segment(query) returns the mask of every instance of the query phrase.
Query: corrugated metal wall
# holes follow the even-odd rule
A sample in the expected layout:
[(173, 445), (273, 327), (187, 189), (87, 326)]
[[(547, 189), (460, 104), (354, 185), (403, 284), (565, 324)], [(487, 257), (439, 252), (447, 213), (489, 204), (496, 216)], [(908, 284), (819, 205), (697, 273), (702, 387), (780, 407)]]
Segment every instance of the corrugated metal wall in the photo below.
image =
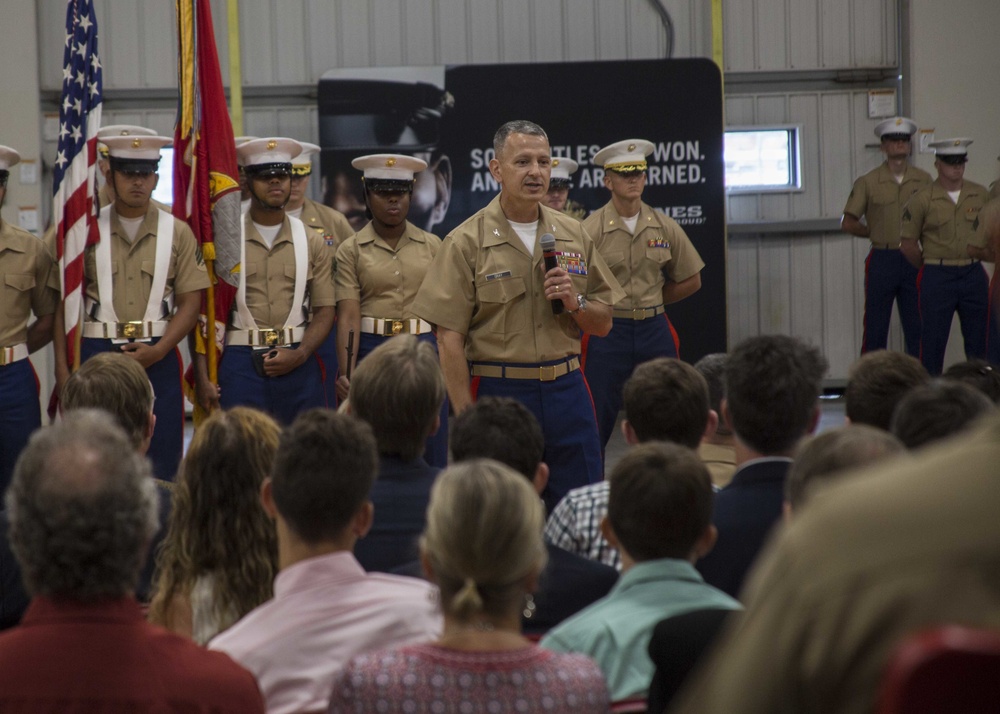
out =
[[(664, 56), (671, 44), (674, 57), (711, 56), (710, 4), (704, 0), (664, 0), (674, 29), (668, 34), (651, 0), (241, 0), (239, 4), (243, 82), (248, 98), (255, 89), (313, 87), (323, 72), (334, 67), (656, 58)], [(790, 221), (838, 218), (853, 178), (879, 162), (867, 116), (864, 91), (831, 88), (796, 90), (796, 73), (895, 66), (897, 54), (897, 0), (742, 0), (724, 2), (725, 69), (741, 75), (740, 92), (726, 94), (727, 122), (731, 125), (790, 123), (802, 125), (803, 190), (793, 194), (738, 195), (728, 199), (729, 222)], [(729, 235), (729, 344), (751, 335), (776, 331), (798, 335), (821, 347), (831, 360), (831, 377), (842, 379), (860, 349), (864, 242), (836, 232)], [(175, 86), (174, 4), (165, 0), (96, 0), (107, 91), (127, 97), (129, 90), (169, 90)], [(289, 98), (246, 103), (243, 133), (291, 135), (315, 142), (318, 136), (315, 102), (292, 91)], [(60, 88), (65, 0), (39, 0), (40, 83), (44, 91)], [(142, 122), (163, 133), (172, 132), (173, 109), (164, 101), (149, 109), (124, 100), (107, 104), (105, 122)], [(228, 47), (225, 0), (212, 0), (225, 82)], [(769, 74), (768, 91), (755, 91), (752, 76)], [(892, 339), (899, 344), (897, 326)]]

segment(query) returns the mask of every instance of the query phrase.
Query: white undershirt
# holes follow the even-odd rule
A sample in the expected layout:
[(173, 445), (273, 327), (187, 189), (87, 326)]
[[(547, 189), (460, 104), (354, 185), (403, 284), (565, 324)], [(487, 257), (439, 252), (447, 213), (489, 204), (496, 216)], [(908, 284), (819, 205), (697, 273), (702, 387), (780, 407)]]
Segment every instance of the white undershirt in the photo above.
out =
[(896, 183), (901, 185), (904, 179), (904, 174), (893, 174), (893, 178), (895, 179)]
[(633, 216), (626, 218), (622, 218), (623, 221), (630, 233), (634, 234), (639, 214), (639, 212)]
[(521, 240), (530, 254), (534, 252), (535, 241), (538, 225), (538, 221), (527, 223), (517, 223), (508, 219), (510, 224)]
[(118, 218), (126, 235), (125, 236), (129, 243), (133, 243), (135, 240), (137, 232), (140, 226), (145, 219), (145, 215), (134, 218), (125, 218), (119, 215)]
[(262, 225), (253, 221), (253, 225), (264, 240), (270, 250), (272, 247), (283, 224), (281, 223), (271, 226)]
[(953, 203), (957, 204), (961, 191), (960, 189), (955, 191), (948, 191), (949, 196), (953, 202)]
[(302, 206), (297, 209), (291, 210), (286, 210), (286, 214), (297, 219), (301, 219), (301, 216), (304, 206)]

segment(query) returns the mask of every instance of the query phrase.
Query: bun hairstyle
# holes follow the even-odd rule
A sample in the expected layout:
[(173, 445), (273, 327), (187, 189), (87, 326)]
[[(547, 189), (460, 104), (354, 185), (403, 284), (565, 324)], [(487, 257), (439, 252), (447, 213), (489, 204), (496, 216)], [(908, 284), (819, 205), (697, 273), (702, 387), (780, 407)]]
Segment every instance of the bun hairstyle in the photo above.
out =
[(444, 611), (462, 621), (471, 621), (483, 616), (498, 617), (520, 609), (525, 591), (524, 579), (544, 568), (546, 553), (542, 537), (545, 511), (540, 499), (524, 476), (504, 465), (490, 459), (478, 459), (451, 466), (439, 475), (432, 490), (427, 513), (427, 524), (420, 545), (433, 571), (433, 576), (439, 587)]

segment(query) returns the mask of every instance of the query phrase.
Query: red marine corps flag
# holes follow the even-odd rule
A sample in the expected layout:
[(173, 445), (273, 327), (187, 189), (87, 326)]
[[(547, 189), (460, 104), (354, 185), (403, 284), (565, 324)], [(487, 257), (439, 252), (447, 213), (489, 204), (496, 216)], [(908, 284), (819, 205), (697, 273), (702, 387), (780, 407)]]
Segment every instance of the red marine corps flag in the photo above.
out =
[[(208, 289), (203, 307), (203, 330), (197, 330), (197, 350), (206, 353), (210, 380), (217, 382), (217, 358), (224, 340), (225, 327), (238, 282), (241, 231), (240, 226), (241, 215), (235, 145), (231, 121), (226, 104), (214, 35), (210, 4), (208, 0), (176, 0), (179, 37), (179, 105), (174, 144), (174, 194), (173, 214), (189, 224), (199, 243), (213, 285)], [(195, 399), (196, 422), (200, 409)]]
[(101, 119), (102, 85), (102, 70), (98, 55), (97, 23), (91, 0), (69, 0), (67, 6), (59, 137), (54, 170), (53, 224), (56, 228), (56, 249), (62, 280), (63, 313), (66, 338), (66, 362), (71, 368), (79, 364), (79, 324), (82, 318), (82, 306), (85, 247), (98, 242), (97, 211), (95, 200), (95, 185), (97, 150), (97, 135)]

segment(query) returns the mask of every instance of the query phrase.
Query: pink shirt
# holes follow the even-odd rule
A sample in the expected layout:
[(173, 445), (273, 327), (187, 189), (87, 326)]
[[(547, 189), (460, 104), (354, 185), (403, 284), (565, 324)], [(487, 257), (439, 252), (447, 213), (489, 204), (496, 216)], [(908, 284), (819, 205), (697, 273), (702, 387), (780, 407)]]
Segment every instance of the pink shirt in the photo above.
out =
[(256, 676), (270, 714), (326, 711), (334, 677), (353, 656), (391, 645), (422, 642), (438, 638), (443, 627), (434, 587), (421, 580), (378, 573), (367, 574), (349, 551), (304, 560), (282, 570), (275, 580), (273, 597), (209, 643), (209, 648), (224, 651)]

